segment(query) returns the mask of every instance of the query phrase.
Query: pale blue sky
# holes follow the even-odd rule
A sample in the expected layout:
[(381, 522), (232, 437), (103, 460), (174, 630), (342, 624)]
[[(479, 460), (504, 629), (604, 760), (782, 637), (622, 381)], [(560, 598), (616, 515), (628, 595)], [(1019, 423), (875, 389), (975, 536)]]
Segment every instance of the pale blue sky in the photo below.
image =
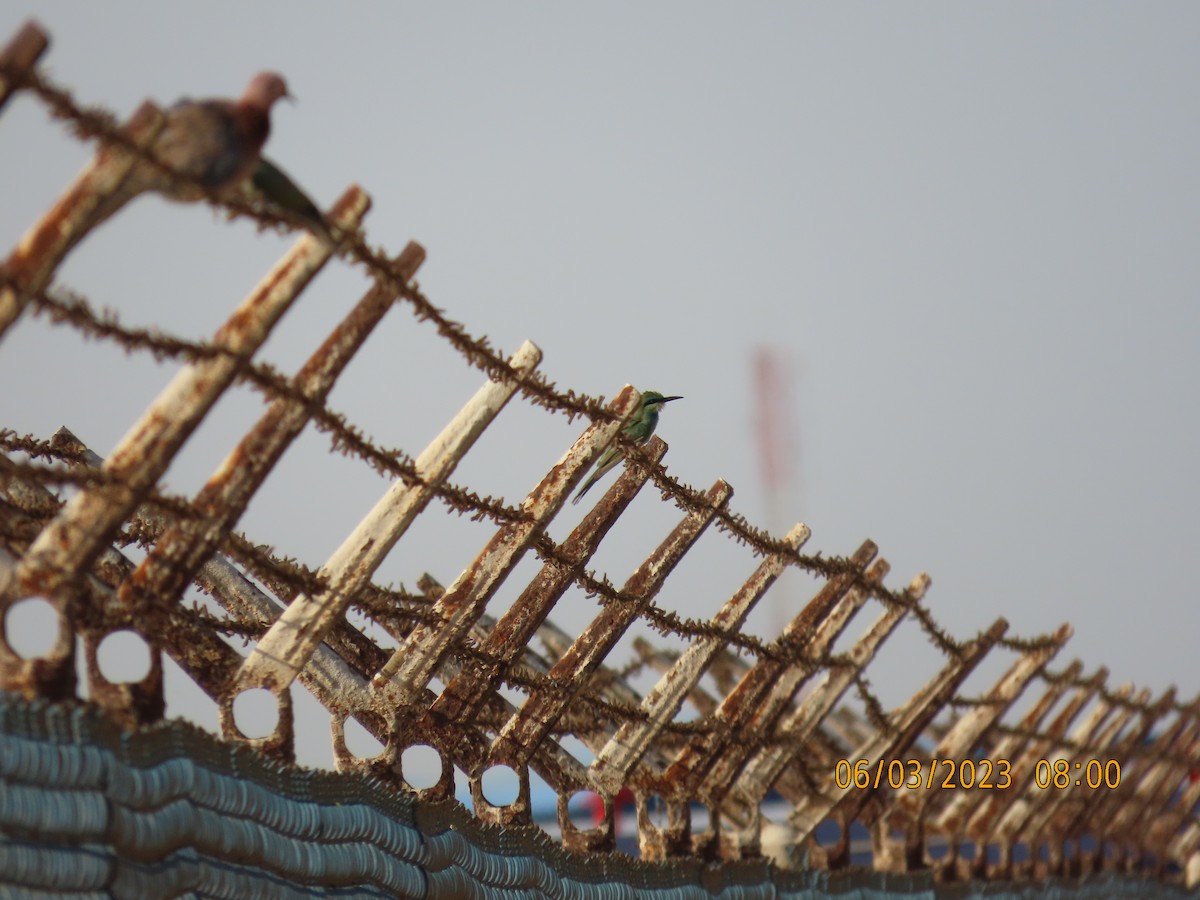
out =
[[(0, 8), (0, 34), (9, 35), (32, 10), (54, 35), (47, 68), (80, 99), (126, 114), (143, 99), (236, 94), (258, 69), (279, 69), (301, 102), (278, 108), (268, 152), (326, 205), (353, 181), (373, 195), (368, 237), (394, 252), (416, 238), (430, 253), (419, 282), (436, 305), (509, 352), (529, 337), (545, 350), (544, 372), (562, 386), (611, 397), (625, 382), (687, 396), (663, 415), (670, 472), (697, 487), (730, 480), (735, 510), (768, 525), (753, 425), (751, 352), (767, 343), (791, 363), (797, 479), (773, 507), (814, 531), (807, 549), (845, 555), (870, 536), (892, 563), (894, 587), (923, 570), (934, 576), (928, 606), (960, 638), (1005, 615), (1018, 636), (1075, 624), (1066, 656), (1111, 667), (1114, 681), (1196, 693), (1194, 569), (1197, 500), (1200, 174), (1200, 7), (1186, 3), (462, 4), (50, 4)], [(209, 336), (289, 242), (155, 199), (142, 199), (88, 240), (61, 273), (61, 282), (125, 318), (197, 338)], [(0, 345), (0, 425), (47, 435), (64, 423), (105, 454), (173, 370), (28, 320)], [(378, 441), (417, 453), (482, 380), (402, 308), (378, 329), (331, 399)], [(242, 523), (254, 538), (318, 565), (386, 486), (363, 466), (326, 455), (324, 438), (306, 432)], [(89, 155), (27, 98), (0, 116), (0, 246), (9, 247), (63, 188)], [(580, 430), (522, 403), (509, 409), (454, 479), (517, 501)], [(266, 358), (295, 369), (364, 290), (362, 275), (340, 264), (321, 277), (267, 345)], [(435, 512), (390, 558), (381, 577), (411, 585), (427, 569), (448, 584), (487, 539), (487, 529)], [(711, 534), (660, 597), (663, 605), (707, 616), (755, 566), (750, 556)], [(224, 401), (167, 477), (173, 490), (195, 490), (261, 408), (253, 394)], [(618, 584), (675, 522), (672, 509), (645, 495), (596, 560)], [(917, 636), (903, 636), (871, 676), (889, 703), (903, 701), (940, 660)], [(551, 618), (572, 631), (586, 623), (591, 602), (565, 603)], [(762, 609), (748, 627), (766, 635), (786, 612)], [(570, 507), (553, 531), (561, 537), (581, 513)]]

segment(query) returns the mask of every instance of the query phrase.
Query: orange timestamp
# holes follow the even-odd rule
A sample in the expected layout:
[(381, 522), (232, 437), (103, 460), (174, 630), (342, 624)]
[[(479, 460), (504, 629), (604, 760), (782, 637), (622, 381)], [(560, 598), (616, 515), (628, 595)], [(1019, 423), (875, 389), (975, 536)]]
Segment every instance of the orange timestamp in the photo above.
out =
[(1094, 790), (1103, 787), (1115, 791), (1121, 784), (1121, 766), (1119, 760), (1111, 759), (1104, 761), (1093, 759), (1074, 762), (1061, 758), (1053, 760), (1042, 759), (1037, 761), (1034, 771), (1034, 782), (1037, 787), (1043, 789), (1053, 788), (1061, 790), (1071, 786), (1079, 787), (1086, 786)]
[(1005, 759), (952, 760), (935, 758), (929, 761), (915, 759), (871, 760), (862, 759), (852, 762), (846, 759), (838, 759), (834, 767), (834, 783), (840, 790), (854, 787), (862, 789), (883, 787), (915, 789), (951, 788), (1006, 789), (1012, 785), (1011, 762)]

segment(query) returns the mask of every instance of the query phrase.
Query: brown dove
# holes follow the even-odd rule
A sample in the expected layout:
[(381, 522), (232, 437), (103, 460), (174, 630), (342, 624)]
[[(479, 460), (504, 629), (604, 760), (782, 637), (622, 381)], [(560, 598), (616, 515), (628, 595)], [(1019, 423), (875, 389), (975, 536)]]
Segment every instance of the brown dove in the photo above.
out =
[(270, 133), (270, 110), (276, 101), (290, 96), (284, 79), (274, 72), (261, 72), (253, 77), (238, 101), (226, 99), (182, 100), (166, 111), (162, 128), (149, 147), (150, 153), (172, 171), (192, 181), (186, 182), (171, 179), (152, 165), (141, 161), (136, 165), (124, 185), (98, 208), (91, 224), (93, 228), (114, 214), (128, 201), (147, 191), (156, 191), (173, 200), (192, 201), (204, 199), (206, 191), (219, 194), (237, 188), (255, 172), (259, 165), (262, 149)]

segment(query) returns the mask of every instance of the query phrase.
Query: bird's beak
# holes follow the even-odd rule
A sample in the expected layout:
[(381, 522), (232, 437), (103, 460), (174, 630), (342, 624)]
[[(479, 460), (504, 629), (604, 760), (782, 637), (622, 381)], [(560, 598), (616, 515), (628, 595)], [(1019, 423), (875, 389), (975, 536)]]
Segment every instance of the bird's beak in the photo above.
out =
[(683, 399), (683, 397), (678, 395), (673, 396), (663, 397), (661, 401), (662, 403), (666, 403), (674, 400)]

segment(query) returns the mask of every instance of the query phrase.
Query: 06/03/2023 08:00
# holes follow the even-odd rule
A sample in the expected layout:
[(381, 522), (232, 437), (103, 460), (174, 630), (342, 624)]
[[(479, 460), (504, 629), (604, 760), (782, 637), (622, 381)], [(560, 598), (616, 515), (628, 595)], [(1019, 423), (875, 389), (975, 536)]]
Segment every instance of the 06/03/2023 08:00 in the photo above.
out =
[[(894, 789), (906, 788), (914, 790), (922, 788), (1006, 789), (1013, 786), (1013, 764), (1007, 759), (948, 760), (936, 759), (925, 761), (911, 758), (906, 760), (838, 760), (834, 767), (834, 783), (840, 790), (888, 787)], [(1073, 763), (1068, 759), (1042, 760), (1035, 762), (1033, 773), (1033, 784), (1040, 789), (1063, 789), (1072, 786), (1115, 790), (1121, 783), (1120, 761), (1091, 759)]]

